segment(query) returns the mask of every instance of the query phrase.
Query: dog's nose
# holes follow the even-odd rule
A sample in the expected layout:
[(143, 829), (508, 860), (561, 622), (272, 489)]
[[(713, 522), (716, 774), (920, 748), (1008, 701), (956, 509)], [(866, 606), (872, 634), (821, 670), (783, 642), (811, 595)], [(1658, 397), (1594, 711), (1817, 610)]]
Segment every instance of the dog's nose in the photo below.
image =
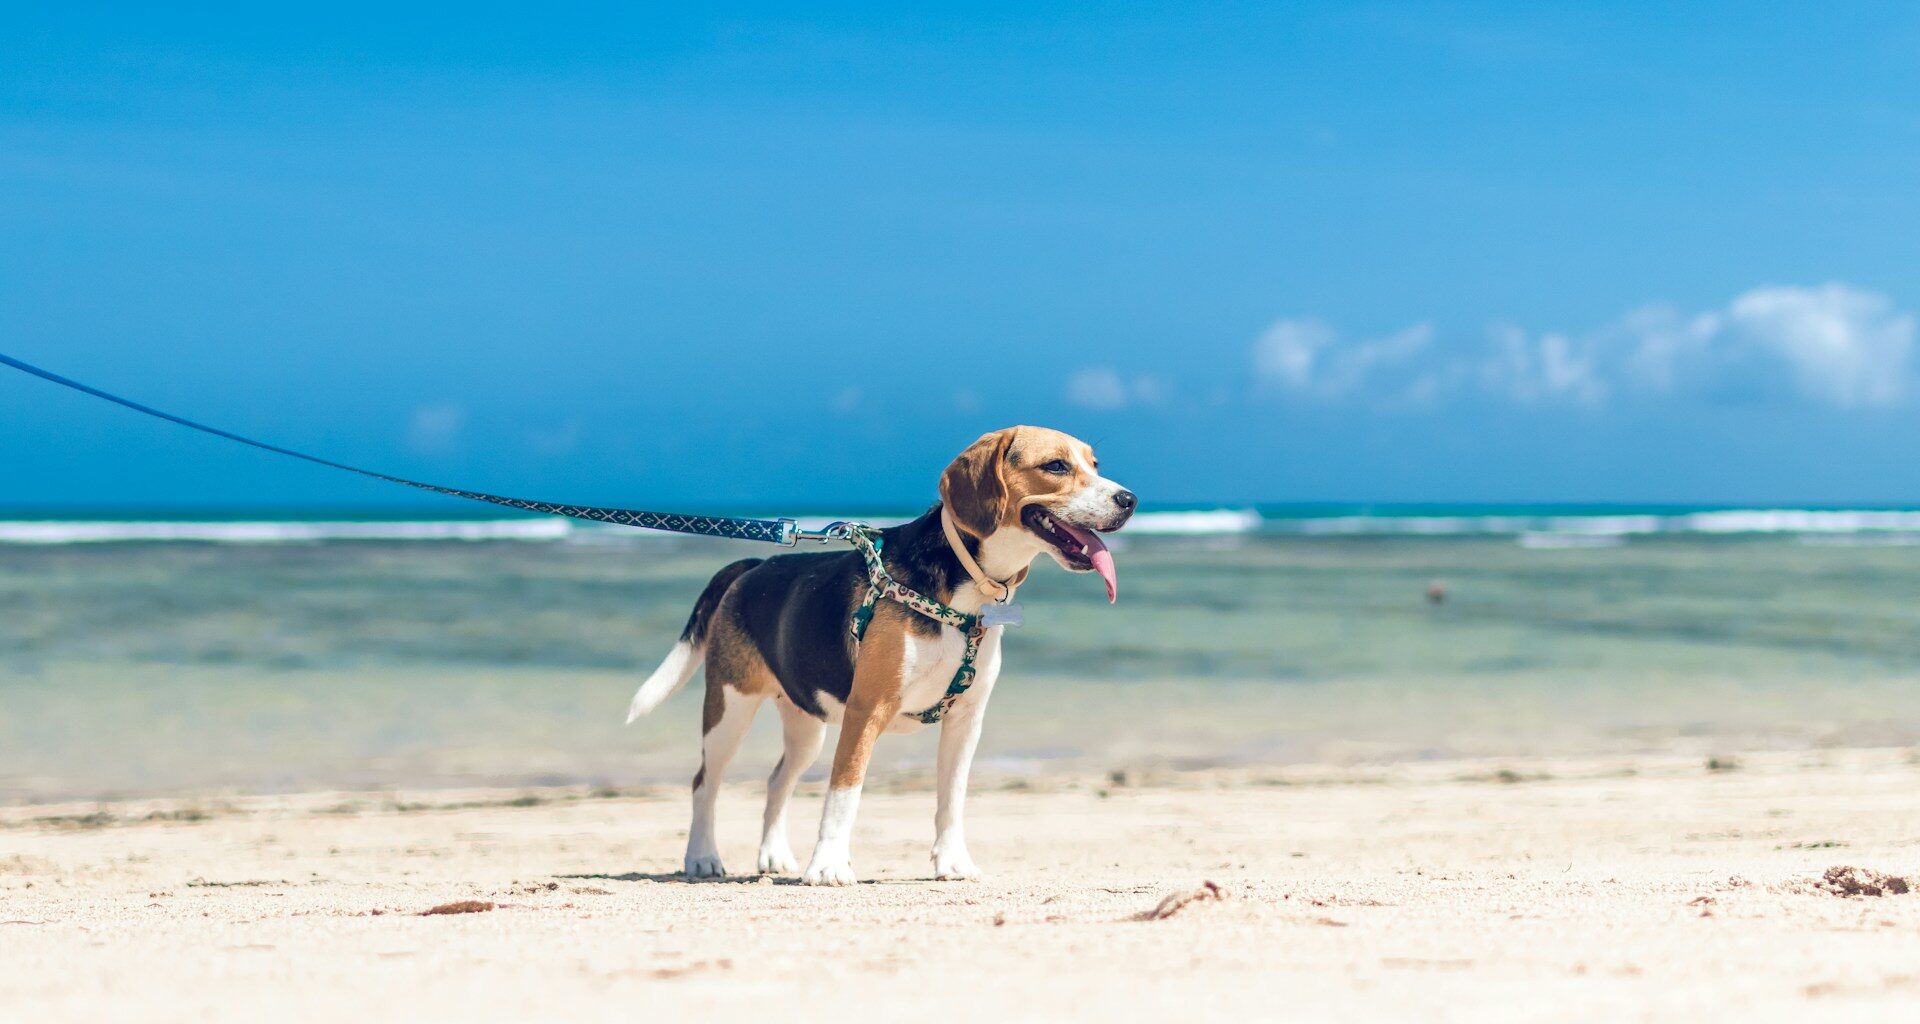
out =
[(1113, 498), (1114, 503), (1123, 511), (1131, 511), (1137, 506), (1137, 499), (1134, 493), (1128, 490), (1122, 489), (1115, 494)]

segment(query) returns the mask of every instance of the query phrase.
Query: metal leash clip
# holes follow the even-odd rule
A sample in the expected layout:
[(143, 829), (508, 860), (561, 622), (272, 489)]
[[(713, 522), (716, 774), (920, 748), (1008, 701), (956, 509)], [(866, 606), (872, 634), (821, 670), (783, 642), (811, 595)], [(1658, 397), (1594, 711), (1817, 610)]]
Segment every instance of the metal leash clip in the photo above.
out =
[(782, 544), (792, 546), (803, 540), (826, 543), (850, 539), (856, 531), (867, 529), (869, 524), (856, 521), (836, 521), (817, 531), (799, 529), (796, 521), (789, 519), (780, 520), (782, 528)]

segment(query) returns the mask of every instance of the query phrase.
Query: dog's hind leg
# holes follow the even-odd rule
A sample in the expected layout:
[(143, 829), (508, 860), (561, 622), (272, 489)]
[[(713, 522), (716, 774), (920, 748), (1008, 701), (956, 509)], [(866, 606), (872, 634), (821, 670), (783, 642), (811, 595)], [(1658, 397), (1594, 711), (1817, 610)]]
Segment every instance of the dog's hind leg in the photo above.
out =
[(804, 712), (785, 699), (775, 699), (782, 719), (784, 747), (782, 756), (769, 778), (766, 805), (757, 868), (762, 873), (796, 873), (800, 867), (788, 841), (787, 809), (793, 790), (799, 779), (816, 758), (823, 743), (825, 723)]
[(683, 870), (689, 878), (725, 876), (725, 870), (718, 850), (714, 824), (717, 795), (726, 769), (746, 736), (763, 696), (742, 693), (710, 670), (707, 682), (701, 768), (693, 779), (692, 798), (693, 809)]

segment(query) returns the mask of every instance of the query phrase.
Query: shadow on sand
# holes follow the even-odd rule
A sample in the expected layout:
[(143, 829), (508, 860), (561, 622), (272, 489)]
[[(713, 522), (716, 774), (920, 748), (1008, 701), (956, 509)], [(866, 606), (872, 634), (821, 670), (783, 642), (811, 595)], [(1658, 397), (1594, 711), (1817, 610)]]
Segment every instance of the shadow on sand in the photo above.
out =
[[(588, 881), (647, 882), (689, 884), (780, 885), (802, 885), (799, 877), (752, 874), (690, 878), (681, 871), (662, 873), (630, 872), (619, 874), (600, 873), (560, 874), (550, 877), (568, 881)], [(861, 879), (856, 885), (917, 885), (944, 881), (928, 877), (918, 878)]]

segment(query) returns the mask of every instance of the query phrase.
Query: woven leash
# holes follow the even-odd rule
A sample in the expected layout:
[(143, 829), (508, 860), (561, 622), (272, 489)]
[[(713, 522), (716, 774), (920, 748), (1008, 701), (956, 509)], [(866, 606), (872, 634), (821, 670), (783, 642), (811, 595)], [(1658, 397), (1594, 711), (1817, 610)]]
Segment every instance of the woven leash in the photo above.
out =
[(773, 520), (693, 515), (545, 502), (489, 494), (425, 483), (348, 465), (253, 439), (177, 416), (90, 386), (0, 353), (0, 363), (62, 386), (153, 417), (256, 448), (335, 469), (447, 496), (488, 503), (523, 511), (645, 529), (771, 543), (791, 546), (801, 539), (827, 540), (824, 535), (798, 530), (796, 521), (787, 517)]
[(939, 703), (913, 716), (927, 724), (937, 723), (975, 679), (974, 663), (985, 631), (978, 616), (966, 614), (901, 585), (887, 573), (880, 555), (882, 536), (867, 524), (839, 522), (819, 531), (801, 531), (793, 518), (759, 519), (694, 515), (544, 502), (490, 494), (420, 482), (341, 463), (253, 439), (178, 416), (93, 387), (0, 353), (0, 363), (53, 383), (165, 421), (262, 450), (375, 479), (447, 496), (493, 504), (518, 510), (659, 531), (792, 545), (803, 539), (820, 541), (847, 540), (860, 550), (866, 564), (870, 586), (862, 603), (855, 611), (850, 631), (858, 645), (883, 595), (923, 615), (959, 629), (966, 638), (965, 650), (958, 670)]

